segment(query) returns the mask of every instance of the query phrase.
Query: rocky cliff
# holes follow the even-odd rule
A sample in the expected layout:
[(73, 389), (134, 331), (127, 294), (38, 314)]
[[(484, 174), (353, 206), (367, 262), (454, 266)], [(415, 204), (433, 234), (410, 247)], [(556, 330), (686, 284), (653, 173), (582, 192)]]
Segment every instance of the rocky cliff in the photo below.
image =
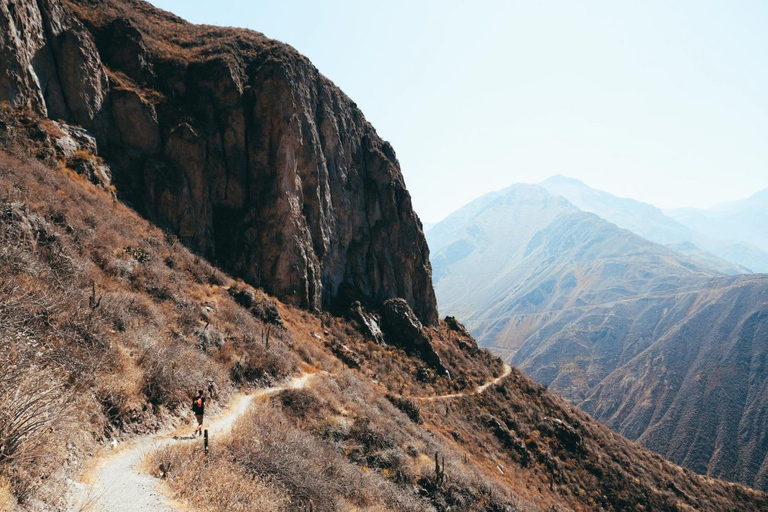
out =
[(314, 309), (344, 308), (354, 300), (378, 304), (392, 297), (403, 297), (423, 323), (435, 324), (437, 316), (427, 245), (391, 145), (381, 140), (355, 104), (293, 48), (250, 31), (193, 25), (140, 1), (92, 0), (3, 0), (0, 4), (0, 101), (88, 129), (98, 141), (99, 153), (109, 163), (118, 195), (154, 222), (176, 233), (186, 244), (247, 281), (304, 308)]

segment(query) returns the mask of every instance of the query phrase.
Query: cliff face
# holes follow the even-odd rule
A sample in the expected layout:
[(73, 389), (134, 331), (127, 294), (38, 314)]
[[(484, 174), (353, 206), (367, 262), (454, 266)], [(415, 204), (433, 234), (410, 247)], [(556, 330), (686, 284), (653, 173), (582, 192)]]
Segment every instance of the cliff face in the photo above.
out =
[(30, 108), (38, 113), (86, 127), (97, 137), (100, 153), (111, 166), (118, 194), (151, 220), (176, 232), (183, 241), (229, 271), (274, 294), (309, 309), (344, 307), (354, 299), (377, 303), (393, 297), (404, 297), (421, 321), (432, 325), (437, 319), (428, 250), (418, 218), (414, 212), (392, 146), (381, 140), (354, 103), (293, 49), (254, 32), (193, 25), (140, 1), (76, 0), (61, 4), (54, 0), (3, 0), (0, 10), (0, 57), (7, 66), (0, 75), (0, 101)]

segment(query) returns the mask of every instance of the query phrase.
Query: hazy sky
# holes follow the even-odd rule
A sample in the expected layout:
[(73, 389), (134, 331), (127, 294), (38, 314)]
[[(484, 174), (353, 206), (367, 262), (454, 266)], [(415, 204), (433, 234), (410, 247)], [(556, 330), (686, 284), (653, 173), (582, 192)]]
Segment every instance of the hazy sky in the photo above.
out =
[(474, 1), (420, 0), (378, 2), (358, 0), (301, 1), (297, 0), (156, 0), (152, 3), (196, 23), (248, 27), (295, 46), (355, 101), (383, 138), (393, 143), (417, 211), (424, 221), (437, 221), (475, 197), (516, 182), (537, 182), (557, 173), (581, 179), (593, 187), (666, 207), (691, 206), (706, 207), (718, 202), (746, 197), (768, 185), (768, 1), (728, 1)]

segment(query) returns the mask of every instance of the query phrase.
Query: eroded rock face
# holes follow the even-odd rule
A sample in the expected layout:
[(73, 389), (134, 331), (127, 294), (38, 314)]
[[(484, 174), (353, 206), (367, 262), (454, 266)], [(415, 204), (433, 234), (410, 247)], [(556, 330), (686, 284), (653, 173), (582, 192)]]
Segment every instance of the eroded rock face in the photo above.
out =
[(5, 0), (0, 9), (0, 57), (10, 63), (0, 80), (0, 99), (84, 126), (97, 136), (101, 156), (110, 164), (119, 195), (156, 223), (175, 231), (185, 243), (252, 284), (309, 309), (345, 309), (356, 300), (377, 304), (394, 297), (403, 297), (423, 323), (435, 324), (437, 317), (427, 246), (391, 145), (381, 140), (354, 103), (293, 49), (254, 32), (194, 26), (137, 0), (73, 0), (62, 4), (57, 0)]
[(370, 340), (378, 344), (382, 344), (385, 342), (383, 333), (382, 333), (379, 320), (377, 316), (364, 310), (360, 302), (356, 301), (351, 305), (349, 312), (349, 317), (358, 323), (363, 334)]
[(55, 119), (62, 119), (79, 124), (89, 129), (94, 129), (94, 121), (101, 111), (108, 94), (107, 77), (91, 35), (75, 17), (71, 15), (55, 0), (4, 0), (0, 5), (0, 60), (5, 68), (0, 73), (0, 99), (8, 101), (15, 106), (27, 107), (37, 112)]
[(472, 339), (471, 335), (467, 330), (465, 326), (460, 322), (459, 322), (457, 318), (453, 316), (446, 316), (444, 320), (450, 329), (461, 334), (462, 335), (467, 338)]
[(431, 339), (418, 319), (406, 301), (398, 298), (385, 301), (381, 308), (382, 326), (384, 330), (386, 342), (393, 344), (419, 354), (422, 359), (441, 374), (449, 375), (448, 371), (432, 345)]

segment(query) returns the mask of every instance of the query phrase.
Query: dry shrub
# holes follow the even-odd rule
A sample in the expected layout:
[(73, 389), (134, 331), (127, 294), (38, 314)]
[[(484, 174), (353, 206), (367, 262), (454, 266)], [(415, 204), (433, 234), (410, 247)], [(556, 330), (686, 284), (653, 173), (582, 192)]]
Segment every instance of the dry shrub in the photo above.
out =
[(357, 441), (363, 449), (364, 453), (369, 454), (375, 451), (389, 449), (395, 446), (395, 440), (391, 431), (385, 431), (381, 425), (373, 423), (369, 417), (365, 417), (356, 419), (350, 430), (351, 437)]
[(149, 402), (157, 406), (161, 405), (173, 410), (177, 409), (190, 399), (195, 390), (202, 389), (207, 389), (211, 386), (220, 387), (224, 385), (222, 378), (223, 370), (203, 353), (181, 342), (171, 342), (158, 347), (156, 343), (145, 347), (144, 353), (139, 357), (138, 362), (145, 372), (144, 391)]
[(12, 487), (9, 481), (4, 477), (0, 475), (0, 512), (12, 512), (17, 501), (14, 495)]
[(251, 349), (244, 352), (234, 361), (230, 370), (230, 376), (235, 383), (243, 384), (270, 385), (279, 380), (290, 375), (295, 367), (295, 359), (282, 351), (271, 349), (266, 349), (254, 343)]
[(98, 315), (103, 318), (110, 329), (121, 332), (135, 328), (143, 323), (159, 324), (158, 315), (156, 309), (152, 303), (146, 296), (136, 293), (122, 292), (102, 293), (100, 306), (97, 311)]
[[(283, 502), (271, 497), (262, 509), (253, 505), (247, 510), (274, 510), (287, 511), (298, 510), (311, 504), (317, 512), (355, 509), (380, 510), (426, 511), (432, 509), (410, 492), (400, 488), (377, 473), (364, 470), (350, 463), (329, 444), (296, 427), (293, 421), (285, 416), (280, 406), (259, 402), (238, 422), (229, 438), (213, 446), (206, 469), (201, 462), (199, 448), (188, 446), (178, 446), (155, 455), (155, 463), (171, 464), (171, 487), (183, 498), (193, 500), (207, 510), (224, 510), (217, 507), (233, 497), (232, 489), (237, 489), (244, 495), (253, 496), (266, 486), (268, 496), (281, 495)], [(207, 489), (198, 495), (196, 489), (213, 476), (221, 479), (228, 485), (217, 485), (215, 489)]]
[(390, 402), (407, 416), (415, 423), (419, 424), (423, 423), (420, 407), (415, 401), (409, 398), (391, 394), (387, 394), (386, 397)]
[(43, 455), (40, 449), (45, 443), (52, 426), (63, 419), (67, 406), (60, 383), (41, 368), (32, 368), (30, 372), (26, 372), (12, 383), (7, 383), (0, 392), (0, 462), (11, 464), (25, 464)]
[(519, 500), (505, 488), (475, 470), (470, 470), (463, 465), (452, 460), (447, 460), (445, 472), (446, 478), (440, 485), (435, 481), (434, 470), (428, 467), (423, 467), (418, 482), (429, 494), (430, 500), (438, 510), (479, 510), (513, 512), (523, 510), (519, 504)]
[(358, 492), (360, 477), (331, 449), (318, 443), (312, 436), (293, 427), (278, 408), (267, 405), (259, 406), (240, 423), (233, 436), (236, 440), (231, 447), (234, 458), (254, 477), (270, 478), (286, 489), (295, 504), (312, 502), (319, 511), (337, 510), (339, 495), (349, 499)]
[(318, 399), (314, 393), (308, 389), (289, 389), (280, 393), (278, 397), (283, 407), (287, 409), (292, 413), (300, 417), (306, 417), (310, 415), (318, 415), (320, 412), (320, 404)]
[(183, 333), (190, 333), (200, 326), (201, 315), (200, 308), (187, 298), (178, 298), (175, 302), (175, 308), (178, 314), (176, 324)]
[(241, 281), (236, 281), (229, 289), (229, 293), (233, 300), (239, 305), (250, 312), (253, 316), (261, 320), (262, 322), (279, 326), (283, 326), (283, 321), (281, 317), (275, 301), (266, 296), (262, 293), (258, 293), (250, 287)]
[(276, 512), (290, 510), (290, 499), (273, 483), (267, 478), (254, 477), (246, 473), (244, 468), (234, 462), (226, 451), (213, 449), (205, 459), (199, 445), (186, 444), (170, 448), (166, 448), (153, 453), (150, 457), (153, 468), (158, 468), (162, 464), (164, 468), (170, 468), (167, 475), (169, 485), (176, 495), (194, 504), (196, 510), (209, 511), (249, 512), (253, 511)]
[(146, 407), (146, 398), (143, 391), (143, 383), (144, 373), (134, 360), (127, 348), (121, 347), (117, 355), (114, 371), (99, 373), (94, 393), (101, 406), (107, 422), (107, 429), (106, 433), (109, 437), (113, 434), (112, 429), (124, 429), (130, 424), (136, 424), (143, 420)]
[[(18, 501), (23, 502), (31, 498), (31, 492), (39, 474), (48, 473), (51, 469), (48, 458), (54, 449), (55, 432), (64, 422), (66, 418), (65, 414), (69, 406), (62, 383), (48, 371), (34, 364), (28, 359), (9, 358), (2, 362), (3, 375), (0, 379), (0, 480), (8, 481)], [(8, 340), (2, 340), (5, 347), (9, 346)], [(22, 364), (24, 371), (19, 371)]]

